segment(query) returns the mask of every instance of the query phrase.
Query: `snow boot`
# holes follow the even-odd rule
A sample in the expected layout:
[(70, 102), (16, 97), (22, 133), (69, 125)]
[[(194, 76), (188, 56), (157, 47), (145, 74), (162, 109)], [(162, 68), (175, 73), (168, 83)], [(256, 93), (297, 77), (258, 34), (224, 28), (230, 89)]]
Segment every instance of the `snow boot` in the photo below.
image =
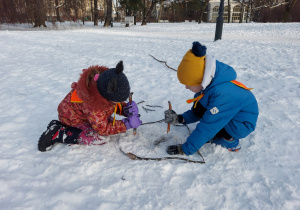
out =
[(56, 141), (52, 141), (52, 137), (56, 134), (63, 125), (58, 121), (56, 120), (52, 120), (47, 127), (47, 129), (41, 136), (38, 142), (38, 147), (39, 151), (44, 152), (50, 150), (55, 142)]
[(240, 150), (241, 148), (241, 146), (239, 144), (239, 139), (235, 139), (231, 138), (232, 139), (227, 140), (224, 138), (220, 137), (216, 137), (211, 140), (211, 143), (218, 145), (220, 145), (224, 148), (226, 148), (230, 151), (235, 152)]
[(56, 120), (52, 120), (49, 124), (46, 131), (43, 133), (39, 140), (38, 144), (38, 148), (41, 152), (48, 151), (52, 148), (55, 143), (75, 144), (79, 144), (77, 140), (82, 130), (74, 127), (67, 127), (63, 125), (63, 124)]

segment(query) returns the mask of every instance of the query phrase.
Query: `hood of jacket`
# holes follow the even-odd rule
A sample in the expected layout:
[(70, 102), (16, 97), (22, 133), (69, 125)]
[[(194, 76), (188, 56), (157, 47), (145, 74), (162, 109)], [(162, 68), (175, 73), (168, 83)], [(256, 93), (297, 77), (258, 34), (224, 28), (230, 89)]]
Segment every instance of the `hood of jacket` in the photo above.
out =
[(204, 78), (202, 84), (204, 91), (203, 89), (204, 92), (221, 83), (228, 82), (229, 82), (236, 79), (237, 75), (235, 71), (232, 67), (217, 60), (216, 60), (212, 57), (207, 59), (206, 64)]
[[(83, 69), (79, 79), (78, 82), (74, 82), (71, 87), (77, 90), (77, 94), (79, 98), (83, 101), (83, 103), (94, 109), (100, 109), (105, 110), (110, 108), (113, 104), (113, 103), (104, 98), (99, 92), (97, 88), (97, 84), (92, 77), (91, 79), (89, 75), (93, 75), (96, 73), (101, 73), (109, 69), (110, 68), (108, 68), (104, 66), (92, 66), (87, 69)], [(88, 84), (87, 80), (89, 80)]]

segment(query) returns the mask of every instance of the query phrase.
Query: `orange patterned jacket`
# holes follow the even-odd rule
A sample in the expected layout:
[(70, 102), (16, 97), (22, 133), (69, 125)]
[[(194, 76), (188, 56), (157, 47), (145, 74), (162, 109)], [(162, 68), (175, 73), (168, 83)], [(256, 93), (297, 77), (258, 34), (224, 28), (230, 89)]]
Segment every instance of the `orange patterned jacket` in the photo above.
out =
[[(67, 126), (71, 126), (75, 127), (87, 123), (89, 123), (96, 132), (103, 136), (126, 132), (126, 127), (124, 123), (120, 120), (116, 120), (114, 127), (111, 117), (115, 109), (115, 105), (111, 102), (102, 97), (98, 91), (96, 82), (92, 79), (89, 79), (91, 73), (97, 71), (101, 73), (109, 68), (102, 66), (92, 66), (87, 69), (83, 69), (82, 73), (77, 83), (72, 84), (72, 89), (61, 102), (58, 107), (58, 116), (60, 121)], [(78, 97), (84, 102), (78, 103), (71, 102), (71, 97), (74, 90), (76, 90)], [(122, 102), (122, 107), (126, 106), (126, 103)], [(117, 110), (117, 114), (120, 114), (120, 110)], [(121, 115), (125, 116), (122, 111)], [(86, 82), (89, 80), (89, 83)]]

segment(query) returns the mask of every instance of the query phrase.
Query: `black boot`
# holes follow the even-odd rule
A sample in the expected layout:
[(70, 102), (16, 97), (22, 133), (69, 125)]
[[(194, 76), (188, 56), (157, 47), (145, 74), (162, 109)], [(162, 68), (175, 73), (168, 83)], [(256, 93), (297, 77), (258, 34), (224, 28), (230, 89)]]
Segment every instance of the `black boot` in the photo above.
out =
[(38, 142), (38, 147), (39, 151), (43, 152), (45, 151), (49, 151), (52, 147), (55, 142), (55, 141), (52, 140), (53, 136), (59, 131), (59, 129), (63, 127), (63, 126), (60, 122), (56, 120), (52, 120), (47, 127), (47, 129), (41, 136)]
[(42, 134), (39, 140), (38, 145), (38, 149), (42, 152), (51, 150), (54, 144), (57, 143), (74, 144), (78, 144), (77, 140), (82, 130), (74, 127), (67, 127), (60, 122), (56, 120), (52, 120), (49, 124), (46, 131)]

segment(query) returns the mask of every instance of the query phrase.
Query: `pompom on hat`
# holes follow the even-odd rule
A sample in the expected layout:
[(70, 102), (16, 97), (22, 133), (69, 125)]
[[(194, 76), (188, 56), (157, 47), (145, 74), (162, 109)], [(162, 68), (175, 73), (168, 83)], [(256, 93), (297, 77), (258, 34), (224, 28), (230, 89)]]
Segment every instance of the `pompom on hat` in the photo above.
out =
[(180, 83), (185, 84), (183, 85), (194, 86), (201, 85), (203, 78), (205, 68), (206, 46), (202, 45), (198, 42), (193, 42), (193, 46), (184, 56), (181, 62), (178, 67), (177, 74), (178, 80), (179, 78)]
[(105, 98), (110, 101), (117, 102), (122, 102), (126, 100), (129, 96), (130, 92), (130, 87), (129, 82), (126, 76), (123, 72), (124, 67), (123, 66), (123, 61), (121, 61), (117, 64), (116, 68), (109, 69), (100, 74), (99, 76), (95, 77), (95, 79), (97, 83), (97, 88), (100, 94)]

